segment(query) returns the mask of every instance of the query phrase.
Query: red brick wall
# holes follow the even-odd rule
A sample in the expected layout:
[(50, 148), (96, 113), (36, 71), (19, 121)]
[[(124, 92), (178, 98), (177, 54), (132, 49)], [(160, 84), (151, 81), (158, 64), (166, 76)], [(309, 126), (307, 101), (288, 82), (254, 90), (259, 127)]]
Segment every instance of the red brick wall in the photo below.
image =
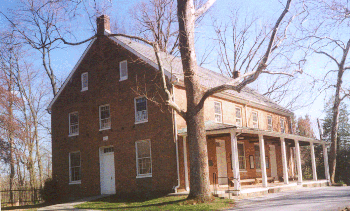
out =
[[(159, 91), (156, 86), (158, 73), (150, 66), (106, 37), (102, 37), (96, 40), (81, 63), (73, 76), (52, 107), (52, 143), (53, 175), (58, 181), (61, 195), (65, 197), (75, 197), (95, 195), (100, 195), (100, 181), (99, 148), (103, 146), (114, 146), (116, 188), (116, 192), (135, 192), (145, 185), (148, 190), (169, 191), (177, 184), (175, 147), (171, 111), (160, 102), (160, 106), (147, 100), (148, 114), (148, 123), (135, 124), (134, 98), (141, 95), (146, 94), (159, 100)], [(152, 178), (142, 179), (136, 179), (135, 141), (151, 139), (152, 159)], [(69, 185), (69, 163), (68, 158), (69, 152), (81, 151), (81, 185)], [(111, 122), (111, 129), (99, 132), (99, 105), (110, 104)], [(79, 135), (74, 137), (68, 137), (69, 122), (68, 114), (75, 111), (79, 111)], [(119, 61), (128, 60), (128, 79), (124, 81), (119, 81)], [(88, 91), (81, 92), (81, 76), (82, 72), (88, 72), (89, 82)], [(103, 141), (103, 136), (108, 136), (108, 141)]]

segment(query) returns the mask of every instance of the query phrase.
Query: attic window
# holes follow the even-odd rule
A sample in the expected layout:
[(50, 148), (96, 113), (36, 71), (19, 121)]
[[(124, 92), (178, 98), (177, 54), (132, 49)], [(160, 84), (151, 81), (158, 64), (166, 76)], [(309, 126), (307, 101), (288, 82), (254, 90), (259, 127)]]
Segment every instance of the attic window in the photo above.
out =
[(128, 71), (127, 64), (127, 60), (123, 60), (125, 61), (121, 61), (119, 64), (120, 76), (120, 81), (122, 81), (128, 79)]
[(84, 91), (88, 90), (88, 72), (84, 72), (86, 73), (82, 73), (81, 78), (82, 90), (80, 91)]
[(221, 103), (219, 102), (214, 102), (214, 107), (215, 117), (215, 121), (219, 123), (222, 123), (222, 114)]

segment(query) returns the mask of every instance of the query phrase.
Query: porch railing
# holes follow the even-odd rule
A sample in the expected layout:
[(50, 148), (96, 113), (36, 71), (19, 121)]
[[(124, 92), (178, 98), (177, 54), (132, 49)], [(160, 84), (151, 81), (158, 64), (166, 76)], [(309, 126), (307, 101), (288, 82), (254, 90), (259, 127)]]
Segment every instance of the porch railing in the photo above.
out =
[(39, 203), (43, 201), (40, 193), (40, 189), (20, 189), (18, 190), (2, 190), (0, 191), (1, 197), (1, 206), (5, 207), (10, 206), (18, 206), (35, 204)]
[(214, 171), (213, 175), (213, 179), (214, 191), (214, 195), (217, 195), (217, 191), (218, 181), (220, 179), (227, 179), (227, 191), (226, 191), (229, 195), (229, 200), (230, 198), (230, 181), (234, 179), (233, 177), (218, 177), (216, 173)]

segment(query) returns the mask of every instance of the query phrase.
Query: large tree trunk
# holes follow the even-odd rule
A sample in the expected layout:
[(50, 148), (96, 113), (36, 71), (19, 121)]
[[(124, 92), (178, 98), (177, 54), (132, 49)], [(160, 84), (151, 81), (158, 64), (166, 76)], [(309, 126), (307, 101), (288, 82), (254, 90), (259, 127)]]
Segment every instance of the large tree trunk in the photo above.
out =
[(178, 0), (178, 11), (179, 31), (180, 49), (184, 74), (184, 81), (186, 89), (187, 105), (187, 115), (186, 120), (188, 131), (188, 138), (190, 150), (190, 191), (189, 198), (196, 199), (200, 201), (206, 201), (210, 199), (211, 195), (209, 179), (209, 173), (208, 158), (206, 138), (204, 124), (204, 113), (203, 109), (197, 110), (195, 108), (198, 104), (204, 92), (201, 90), (197, 74), (197, 64), (194, 43), (194, 34), (195, 14), (194, 16), (195, 9), (192, 0)]
[(331, 183), (335, 183), (334, 179), (335, 177), (336, 165), (337, 145), (337, 141), (339, 117), (339, 109), (341, 100), (340, 97), (340, 90), (342, 86), (342, 78), (344, 71), (343, 69), (339, 69), (338, 74), (337, 80), (336, 91), (334, 101), (333, 110), (332, 108), (333, 115), (331, 131), (331, 142), (330, 159), (329, 163), (330, 169), (331, 179), (330, 177)]

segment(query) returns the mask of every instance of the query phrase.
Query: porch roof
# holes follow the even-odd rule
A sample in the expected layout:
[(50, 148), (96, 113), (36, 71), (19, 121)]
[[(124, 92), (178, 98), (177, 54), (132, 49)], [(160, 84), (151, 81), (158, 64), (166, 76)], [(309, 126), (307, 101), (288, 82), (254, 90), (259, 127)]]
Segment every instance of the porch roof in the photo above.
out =
[[(206, 134), (209, 135), (222, 134), (234, 132), (244, 134), (249, 134), (262, 135), (277, 138), (283, 138), (287, 139), (294, 140), (323, 144), (327, 144), (330, 142), (319, 140), (314, 138), (310, 138), (293, 134), (290, 134), (273, 131), (269, 131), (255, 128), (245, 127), (239, 127), (235, 125), (231, 124), (223, 123), (219, 123), (211, 121), (207, 121), (206, 120), (205, 125)], [(178, 130), (178, 135), (181, 136), (187, 136), (187, 127), (185, 127)]]

